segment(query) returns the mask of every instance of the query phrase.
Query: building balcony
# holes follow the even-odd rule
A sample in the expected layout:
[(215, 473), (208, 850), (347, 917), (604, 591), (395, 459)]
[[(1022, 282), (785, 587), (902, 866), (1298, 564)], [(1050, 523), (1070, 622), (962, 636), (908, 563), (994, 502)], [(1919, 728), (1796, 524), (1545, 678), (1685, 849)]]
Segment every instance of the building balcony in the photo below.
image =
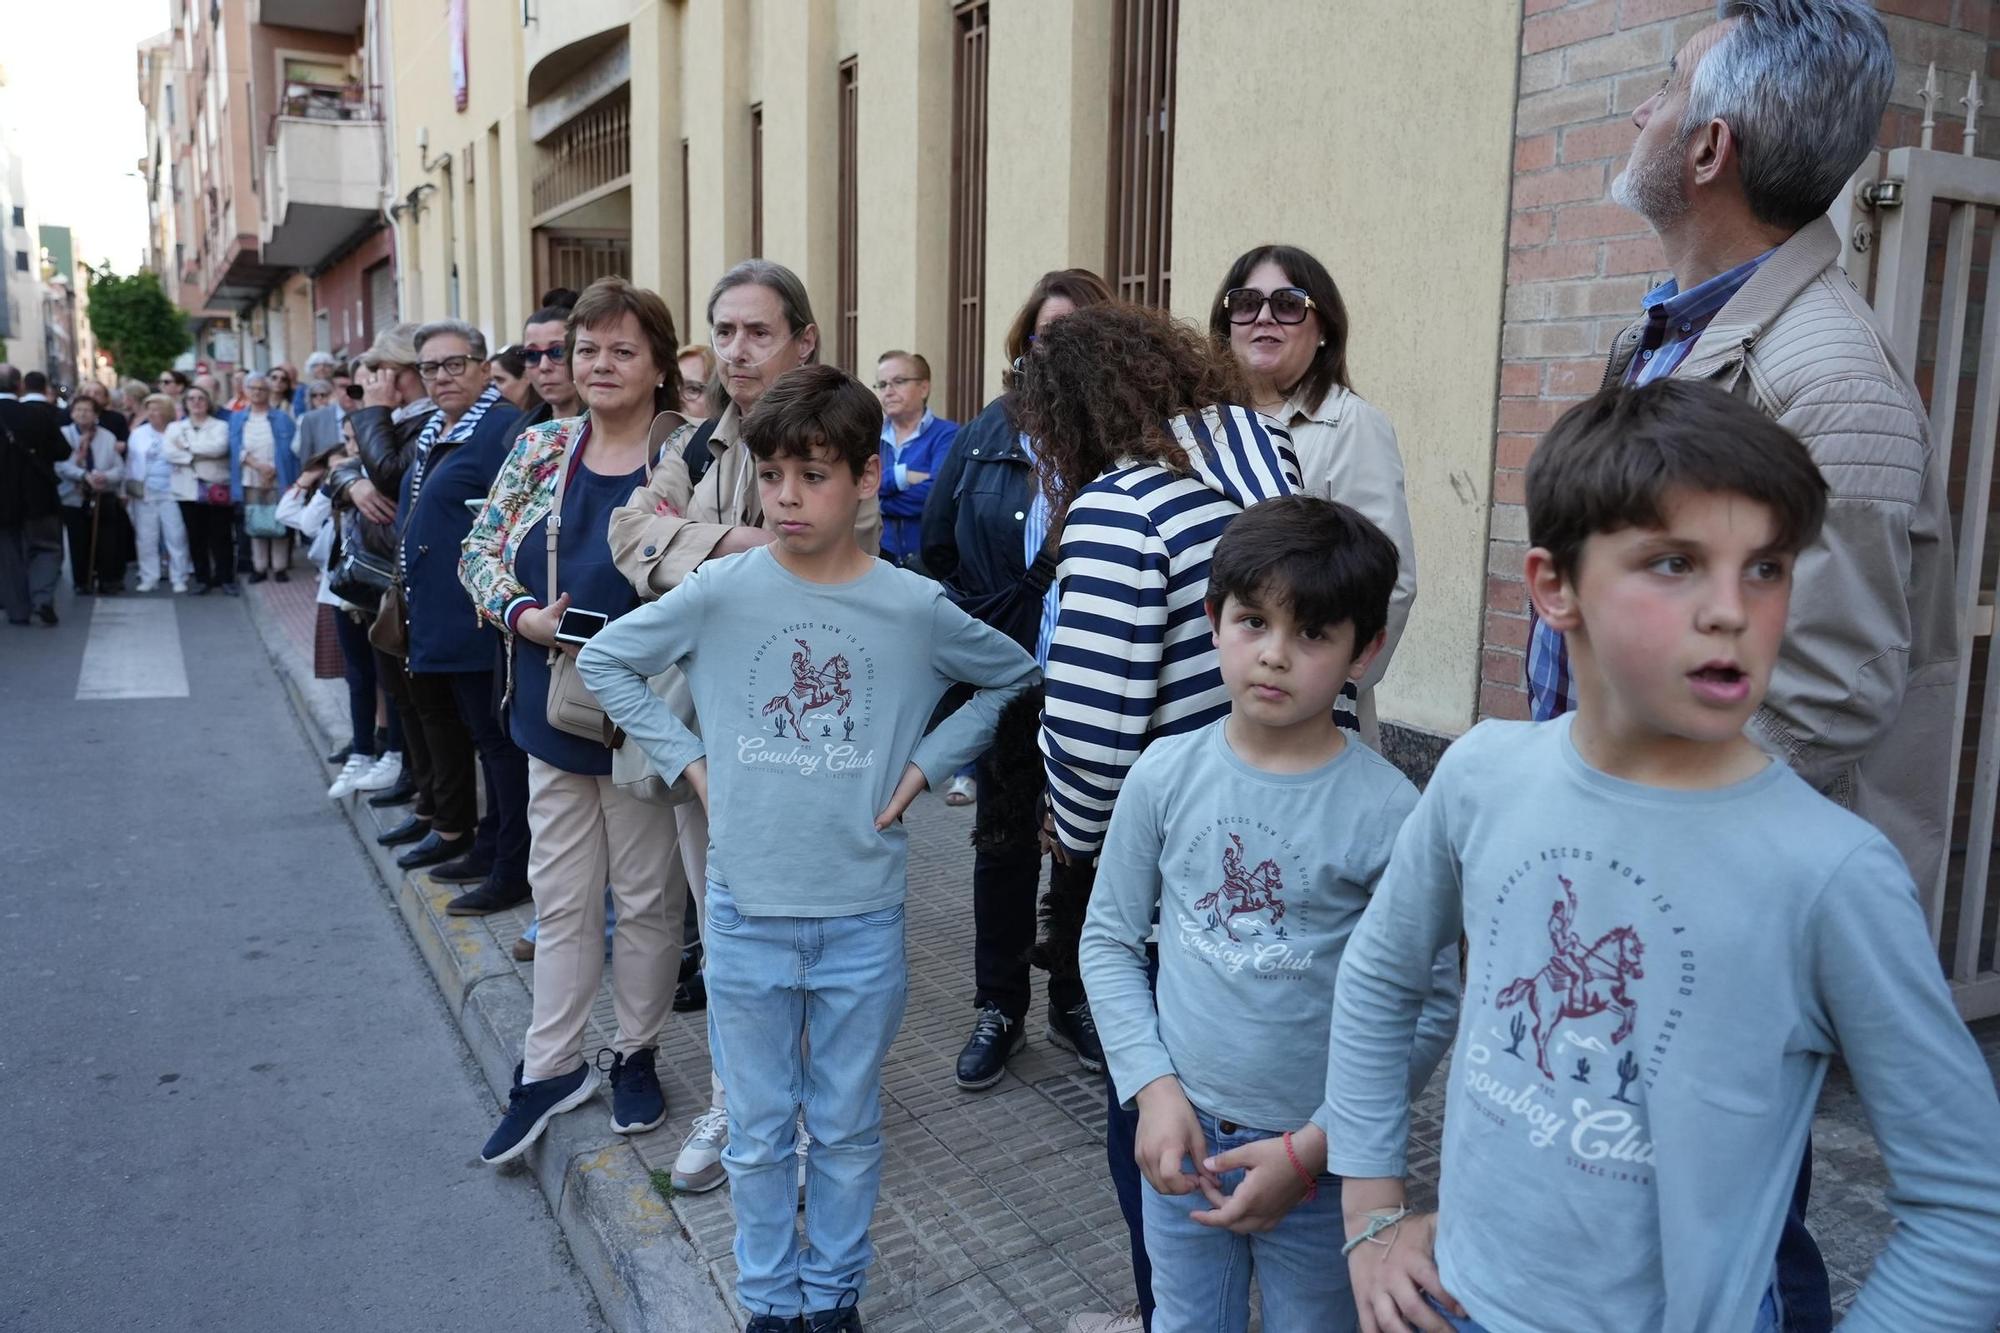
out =
[(267, 145), (263, 261), (269, 265), (310, 270), (331, 259), (358, 235), (379, 223), (383, 156), (381, 125), (374, 117), (317, 115), (314, 104), (287, 99), (287, 111), (302, 110), (307, 113), (275, 116)]
[(365, 0), (259, 0), (253, 20), (261, 24), (350, 35), (362, 27), (365, 19)]

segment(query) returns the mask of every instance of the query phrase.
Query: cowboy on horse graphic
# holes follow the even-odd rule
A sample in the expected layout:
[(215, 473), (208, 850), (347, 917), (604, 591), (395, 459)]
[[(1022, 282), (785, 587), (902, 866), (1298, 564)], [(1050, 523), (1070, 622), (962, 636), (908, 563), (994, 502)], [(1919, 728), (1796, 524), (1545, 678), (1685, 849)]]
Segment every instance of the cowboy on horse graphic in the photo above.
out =
[(762, 710), (764, 716), (779, 714), (775, 734), (784, 736), (788, 720), (792, 733), (799, 740), (807, 739), (801, 723), (813, 712), (837, 701), (834, 716), (844, 716), (853, 701), (846, 684), (851, 677), (851, 669), (844, 655), (835, 654), (819, 667), (813, 664), (810, 646), (806, 640), (794, 638), (799, 650), (791, 655), (792, 684), (789, 690), (770, 699)]
[(1232, 832), (1229, 837), (1233, 846), (1223, 851), (1224, 881), (1220, 887), (1194, 902), (1195, 910), (1210, 910), (1209, 925), (1212, 930), (1219, 926), (1231, 941), (1241, 942), (1229, 924), (1235, 916), (1267, 911), (1274, 926), (1284, 917), (1285, 906), (1280, 895), (1283, 887), (1280, 869), (1274, 859), (1267, 858), (1252, 870), (1245, 869), (1243, 840)]
[(1517, 978), (1496, 996), (1498, 1010), (1524, 1003), (1533, 1015), (1537, 1066), (1546, 1079), (1555, 1079), (1548, 1058), (1548, 1043), (1558, 1023), (1565, 1019), (1584, 1019), (1609, 1010), (1621, 1017), (1610, 1039), (1615, 1046), (1632, 1034), (1638, 1005), (1627, 989), (1627, 980), (1643, 978), (1643, 945), (1633, 926), (1616, 926), (1587, 947), (1573, 928), (1578, 906), (1571, 879), (1558, 875), (1565, 897), (1553, 903), (1547, 927), (1554, 952), (1547, 963), (1534, 974)]

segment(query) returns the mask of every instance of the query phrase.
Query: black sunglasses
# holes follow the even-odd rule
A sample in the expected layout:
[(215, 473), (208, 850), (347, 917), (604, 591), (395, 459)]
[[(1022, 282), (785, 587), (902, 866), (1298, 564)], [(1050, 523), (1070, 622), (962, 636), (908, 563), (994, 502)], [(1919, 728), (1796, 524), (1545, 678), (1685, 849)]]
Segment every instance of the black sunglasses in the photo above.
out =
[(1264, 306), (1268, 303), (1273, 321), (1283, 325), (1295, 325), (1303, 322), (1315, 303), (1305, 290), (1295, 287), (1281, 287), (1266, 294), (1254, 288), (1233, 288), (1223, 294), (1222, 303), (1230, 324), (1247, 325), (1255, 322)]
[(540, 363), (545, 356), (552, 364), (559, 365), (566, 361), (567, 351), (566, 346), (560, 344), (547, 348), (521, 347), (519, 352), (525, 366), (532, 368)]

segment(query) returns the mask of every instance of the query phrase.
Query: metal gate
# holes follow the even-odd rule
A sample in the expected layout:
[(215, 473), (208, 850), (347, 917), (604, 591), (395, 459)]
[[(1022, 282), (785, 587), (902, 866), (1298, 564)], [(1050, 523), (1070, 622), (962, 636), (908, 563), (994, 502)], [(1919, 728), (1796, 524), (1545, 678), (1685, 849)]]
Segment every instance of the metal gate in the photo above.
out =
[(1976, 73), (1967, 79), (1960, 152), (1934, 148), (1939, 81), (1934, 64), (1924, 85), (1921, 144), (1871, 155), (1835, 212), (1849, 274), (1872, 302), (1886, 327), (1891, 347), (1925, 396), (1935, 457), (1947, 472), (1957, 550), (1955, 589), (1961, 629), (1953, 739), (1955, 762), (1950, 849), (1938, 881), (1918, 888), (1961, 1014), (1970, 1019), (2000, 1013), (2000, 971), (1995, 970), (2000, 894), (1991, 893), (1997, 796), (2000, 792), (2000, 664), (1994, 663), (1996, 530), (1989, 520), (1993, 504), (1996, 434), (2000, 429), (2000, 255), (1995, 255), (1996, 210), (2000, 210), (2000, 161), (1974, 156), (1982, 98)]

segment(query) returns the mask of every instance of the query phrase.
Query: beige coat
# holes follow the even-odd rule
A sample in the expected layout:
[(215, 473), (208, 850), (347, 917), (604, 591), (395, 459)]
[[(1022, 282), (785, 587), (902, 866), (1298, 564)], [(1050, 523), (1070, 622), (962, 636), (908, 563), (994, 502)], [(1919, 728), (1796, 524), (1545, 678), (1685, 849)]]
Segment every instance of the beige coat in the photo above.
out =
[[(635, 491), (628, 503), (612, 514), (609, 536), (614, 562), (644, 599), (653, 600), (673, 588), (712, 552), (732, 526), (762, 526), (762, 513), (752, 457), (740, 438), (740, 415), (732, 404), (720, 419), (708, 445), (715, 458), (698, 485), (691, 487), (681, 452), (700, 424), (683, 424), (678, 414), (664, 413), (654, 422), (653, 443), (659, 448), (658, 461), (648, 485)], [(865, 500), (856, 519), (856, 539), (870, 555), (880, 552), (881, 519), (877, 501)]]
[[(1719, 312), (1674, 375), (1712, 381), (1747, 399), (1799, 436), (1818, 464), (1831, 492), (1823, 537), (1797, 561), (1787, 633), (1766, 702), (1749, 727), (1754, 739), (1832, 799), (1875, 823), (1903, 853), (1921, 890), (1928, 893), (1940, 873), (1949, 838), (1949, 789), (1956, 759), (1951, 744), (1959, 629), (1954, 602), (1953, 541), (1944, 478), (1929, 441), (1925, 409), (1904, 368), (1895, 363), (1873, 312), (1838, 265), (1839, 237), (1823, 217), (1787, 239)], [(1607, 373), (1619, 378), (1637, 349), (1643, 321), (1618, 336)]]
[(1400, 563), (1389, 606), (1384, 647), (1360, 682), (1357, 715), (1365, 742), (1379, 749), (1374, 690), (1387, 671), (1408, 620), (1417, 590), (1417, 565), (1413, 533), (1405, 491), (1404, 468), (1393, 426), (1381, 411), (1346, 388), (1335, 385), (1318, 404), (1288, 401), (1281, 410), (1280, 423), (1288, 430), (1300, 468), (1302, 492), (1349, 505), (1380, 528), (1394, 542)]

